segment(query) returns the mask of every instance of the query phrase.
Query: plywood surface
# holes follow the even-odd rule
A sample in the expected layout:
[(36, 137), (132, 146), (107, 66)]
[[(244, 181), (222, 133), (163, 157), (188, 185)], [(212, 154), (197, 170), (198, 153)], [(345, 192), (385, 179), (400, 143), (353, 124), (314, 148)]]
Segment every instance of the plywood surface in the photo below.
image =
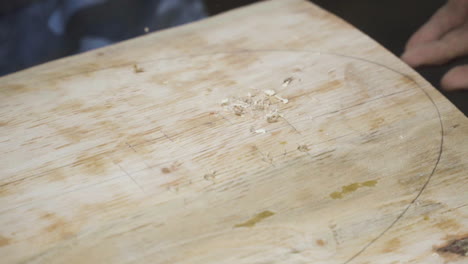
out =
[(466, 117), (415, 72), (372, 40), (336, 17), (303, 0), (264, 2), (186, 26), (149, 35), (120, 44), (26, 70), (0, 79), (0, 263), (466, 263), (467, 259), (450, 244), (468, 236), (468, 123)]

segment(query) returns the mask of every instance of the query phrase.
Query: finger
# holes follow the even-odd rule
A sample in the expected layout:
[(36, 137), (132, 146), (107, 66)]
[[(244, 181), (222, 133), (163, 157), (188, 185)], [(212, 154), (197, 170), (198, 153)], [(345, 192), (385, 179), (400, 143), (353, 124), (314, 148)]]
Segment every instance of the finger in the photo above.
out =
[(421, 27), (409, 40), (406, 45), (406, 49), (410, 49), (416, 46), (436, 40), (440, 39), (443, 35), (452, 29), (460, 25), (464, 22), (466, 17), (468, 13), (468, 0), (451, 0), (437, 11), (430, 19), (430, 20)]
[(428, 43), (427, 44), (415, 47), (408, 50), (401, 56), (402, 60), (414, 67), (425, 65), (442, 64), (460, 56), (468, 54), (468, 22), (462, 27), (457, 28), (448, 33), (440, 40)]
[(443, 89), (448, 91), (459, 90), (467, 90), (468, 88), (468, 65), (463, 65), (465, 66), (459, 66), (452, 69), (447, 73), (444, 76), (441, 81), (441, 85)]

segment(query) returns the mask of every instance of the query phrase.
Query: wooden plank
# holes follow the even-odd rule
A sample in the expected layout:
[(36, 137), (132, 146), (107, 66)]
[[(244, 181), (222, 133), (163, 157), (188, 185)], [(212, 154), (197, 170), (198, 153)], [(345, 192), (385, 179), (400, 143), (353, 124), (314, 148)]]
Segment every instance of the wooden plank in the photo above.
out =
[(261, 3), (185, 26), (149, 35), (99, 50), (60, 60), (0, 78), (0, 253), (3, 263), (464, 263), (467, 259), (447, 244), (468, 237), (467, 142), (468, 124), (466, 117), (415, 72), (375, 42), (338, 18), (304, 0), (278, 1)]

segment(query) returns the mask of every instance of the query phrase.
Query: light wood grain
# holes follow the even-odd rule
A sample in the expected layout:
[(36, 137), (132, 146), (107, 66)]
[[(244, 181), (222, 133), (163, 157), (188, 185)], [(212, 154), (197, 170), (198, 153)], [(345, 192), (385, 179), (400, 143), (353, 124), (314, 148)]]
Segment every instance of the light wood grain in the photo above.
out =
[[(185, 26), (149, 35), (106, 48), (64, 59), (0, 78), (0, 263), (466, 263), (466, 257), (436, 250), (454, 240), (468, 236), (468, 140), (467, 118), (415, 72), (371, 39), (334, 16), (304, 0), (264, 2)], [(276, 91), (274, 96), (265, 95), (266, 90)], [(279, 114), (273, 119), (266, 119), (269, 114)]]

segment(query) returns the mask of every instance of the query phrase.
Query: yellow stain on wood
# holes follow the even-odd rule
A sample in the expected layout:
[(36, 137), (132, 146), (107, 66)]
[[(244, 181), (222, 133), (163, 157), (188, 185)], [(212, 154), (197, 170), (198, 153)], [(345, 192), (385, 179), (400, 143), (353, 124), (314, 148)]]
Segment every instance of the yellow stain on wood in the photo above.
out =
[(259, 222), (265, 219), (274, 215), (276, 213), (266, 210), (268, 211), (264, 211), (254, 216), (254, 217), (247, 221), (243, 223), (235, 225), (234, 227), (238, 228), (239, 227), (252, 227), (256, 225)]
[(322, 247), (326, 245), (327, 243), (322, 239), (318, 239), (317, 241), (316, 239), (316, 243), (317, 245)]
[(435, 223), (434, 226), (442, 230), (447, 231), (457, 231), (462, 229), (462, 226), (457, 220), (453, 219), (445, 219), (445, 220)]
[(0, 247), (6, 246), (6, 245), (10, 244), (11, 239), (1, 236), (0, 237)]
[(384, 249), (381, 251), (384, 253), (389, 253), (397, 251), (401, 248), (402, 243), (400, 239), (398, 238), (393, 238), (385, 243)]
[(363, 182), (360, 184), (363, 186), (369, 187), (373, 187), (376, 186), (376, 185), (378, 181), (376, 180), (371, 180)]
[(334, 199), (342, 199), (345, 195), (353, 192), (363, 187), (375, 187), (378, 181), (376, 180), (370, 180), (368, 181), (367, 181), (359, 183), (354, 183), (344, 186), (343, 186), (341, 191), (334, 192), (330, 194), (330, 197)]

